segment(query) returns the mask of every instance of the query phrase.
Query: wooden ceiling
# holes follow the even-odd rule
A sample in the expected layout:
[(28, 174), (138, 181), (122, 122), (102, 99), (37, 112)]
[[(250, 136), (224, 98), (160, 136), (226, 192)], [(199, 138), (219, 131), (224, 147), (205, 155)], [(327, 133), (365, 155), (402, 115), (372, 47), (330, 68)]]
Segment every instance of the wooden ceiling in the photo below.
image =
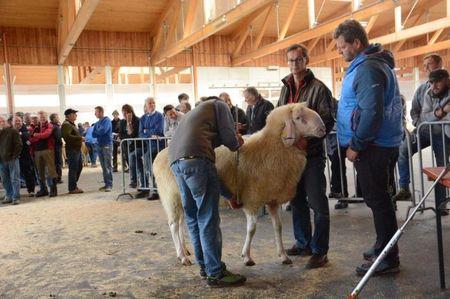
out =
[[(277, 0), (62, 0), (0, 0), (0, 32), (7, 33), (1, 41), (0, 63), (9, 62), (16, 65), (32, 64), (37, 65), (75, 65), (93, 69), (97, 66), (110, 65), (161, 66), (182, 68), (189, 66), (262, 66), (284, 63), (283, 50), (292, 42), (304, 42), (312, 51), (312, 63), (333, 67), (343, 65), (342, 60), (334, 49), (331, 33), (341, 20), (352, 17), (368, 24), (369, 37), (374, 41), (380, 40), (404, 60), (408, 67), (416, 65), (420, 56), (431, 51), (438, 51), (444, 56), (444, 60), (448, 59), (450, 16), (449, 0)], [(209, 11), (210, 21), (204, 21)]]

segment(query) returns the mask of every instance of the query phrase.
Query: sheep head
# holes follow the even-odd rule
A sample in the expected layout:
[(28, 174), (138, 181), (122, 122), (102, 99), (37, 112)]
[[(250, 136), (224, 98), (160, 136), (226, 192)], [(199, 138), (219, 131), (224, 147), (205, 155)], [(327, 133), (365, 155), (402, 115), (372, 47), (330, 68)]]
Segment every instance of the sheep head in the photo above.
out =
[(318, 114), (313, 110), (307, 107), (303, 102), (299, 104), (292, 104), (288, 105), (290, 113), (285, 116), (287, 116), (284, 121), (284, 128), (282, 134), (282, 140), (285, 146), (291, 146), (302, 137), (323, 137), (326, 133), (324, 124), (322, 120)]

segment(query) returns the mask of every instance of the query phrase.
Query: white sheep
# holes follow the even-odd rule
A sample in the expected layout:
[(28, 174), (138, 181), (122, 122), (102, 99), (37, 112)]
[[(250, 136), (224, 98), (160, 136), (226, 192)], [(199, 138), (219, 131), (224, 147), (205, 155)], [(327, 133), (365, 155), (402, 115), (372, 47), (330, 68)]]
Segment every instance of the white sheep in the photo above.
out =
[[(243, 145), (239, 150), (239, 172), (237, 176), (236, 154), (223, 146), (215, 149), (216, 159), (215, 163), (219, 176), (226, 187), (233, 192), (239, 191), (239, 195), (242, 202), (247, 221), (247, 235), (242, 251), (242, 256), (246, 265), (251, 266), (254, 262), (250, 255), (251, 242), (256, 230), (257, 215), (258, 211), (262, 206), (267, 205), (274, 229), (278, 255), (284, 264), (292, 263), (286, 254), (282, 241), (281, 233), (282, 227), (279, 215), (279, 209), (280, 205), (292, 199), (296, 192), (296, 187), (303, 171), (306, 161), (305, 152), (294, 146), (300, 137), (323, 137), (325, 133), (325, 127), (319, 115), (303, 104), (291, 104), (276, 108), (269, 114), (265, 127), (260, 131), (248, 137)], [(187, 256), (184, 234), (184, 218), (180, 195), (175, 179), (170, 169), (167, 148), (157, 155), (153, 165), (156, 180), (161, 201), (168, 218), (169, 225), (178, 257), (185, 266), (191, 264)]]

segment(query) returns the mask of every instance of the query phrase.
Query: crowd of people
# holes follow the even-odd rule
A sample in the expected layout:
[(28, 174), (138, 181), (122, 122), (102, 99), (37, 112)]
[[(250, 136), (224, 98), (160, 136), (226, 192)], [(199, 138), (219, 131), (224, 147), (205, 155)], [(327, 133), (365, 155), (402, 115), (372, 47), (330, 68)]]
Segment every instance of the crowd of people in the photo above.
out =
[[(83, 143), (87, 147), (91, 166), (95, 167), (97, 156), (101, 165), (104, 185), (98, 190), (109, 192), (113, 185), (113, 172), (118, 170), (118, 152), (122, 154), (123, 167), (130, 173), (130, 188), (137, 188), (137, 198), (158, 199), (158, 194), (150, 186), (156, 187), (151, 174), (151, 164), (159, 151), (167, 145), (149, 137), (172, 137), (169, 149), (171, 167), (180, 190), (187, 223), (201, 275), (206, 277), (210, 286), (235, 286), (246, 282), (244, 276), (230, 272), (222, 261), (218, 206), (219, 195), (233, 190), (222, 190), (215, 168), (213, 149), (222, 144), (235, 151), (245, 142), (240, 135), (254, 133), (264, 128), (267, 115), (275, 108), (271, 102), (263, 98), (255, 87), (248, 87), (242, 92), (248, 107), (245, 112), (232, 104), (229, 94), (224, 92), (217, 96), (202, 98), (192, 111), (187, 93), (178, 95), (179, 104), (165, 106), (162, 113), (157, 111), (154, 97), (145, 98), (145, 113), (139, 118), (131, 105), (126, 104), (121, 107), (123, 120), (115, 110), (111, 121), (101, 106), (95, 107), (96, 122), (92, 125), (76, 126), (77, 110), (66, 109), (61, 127), (58, 115), (41, 112), (37, 115), (17, 113), (8, 120), (0, 116), (0, 167), (1, 177), (6, 193), (3, 203), (19, 203), (21, 177), (25, 182), (28, 193), (35, 196), (57, 196), (57, 184), (62, 182), (61, 170), (63, 141), (69, 170), (68, 177), (69, 194), (84, 193), (77, 183), (83, 168)], [(396, 77), (393, 54), (378, 44), (370, 44), (364, 28), (356, 20), (347, 20), (338, 26), (333, 35), (338, 51), (349, 64), (343, 81), (339, 104), (325, 84), (307, 67), (310, 59), (308, 48), (298, 43), (287, 48), (286, 57), (290, 72), (282, 81), (282, 86), (277, 106), (293, 103), (304, 103), (319, 114), (325, 125), (328, 136), (334, 125), (337, 137), (329, 155), (334, 166), (330, 197), (348, 197), (347, 182), (341, 175), (345, 173), (345, 158), (354, 163), (358, 177), (359, 192), (372, 212), (376, 236), (374, 243), (362, 256), (366, 262), (356, 268), (358, 274), (364, 275), (398, 229), (393, 200), (404, 200), (410, 198), (407, 140), (411, 140), (412, 154), (418, 151), (415, 135), (420, 139), (422, 148), (432, 144), (438, 167), (448, 163), (448, 139), (443, 139), (441, 126), (432, 127), (432, 140), (426, 131), (408, 133), (404, 127), (405, 106)], [(325, 170), (326, 153), (323, 147), (323, 138), (301, 139), (295, 146), (307, 152), (307, 164), (291, 202), (294, 238), (294, 243), (287, 251), (288, 255), (308, 256), (307, 269), (323, 267), (328, 261), (330, 230), (330, 217)], [(450, 116), (449, 74), (442, 66), (442, 58), (436, 54), (424, 56), (424, 69), (429, 79), (418, 88), (412, 101), (411, 117), (416, 128), (424, 121), (449, 120)], [(375, 270), (375, 275), (399, 272), (399, 249), (396, 244)], [(400, 173), (400, 189), (397, 194), (392, 190), (393, 172), (397, 159)], [(229, 199), (233, 208), (239, 208), (235, 201), (235, 194), (230, 194)], [(438, 195), (445, 199), (445, 189), (441, 188)], [(120, 149), (120, 140), (133, 139), (125, 143)], [(450, 129), (445, 127), (445, 136), (449, 135)], [(448, 214), (445, 209), (440, 209), (442, 215)], [(34, 194), (36, 183), (40, 190)], [(313, 213), (313, 226), (311, 222), (311, 209)], [(335, 208), (347, 207), (341, 204)]]

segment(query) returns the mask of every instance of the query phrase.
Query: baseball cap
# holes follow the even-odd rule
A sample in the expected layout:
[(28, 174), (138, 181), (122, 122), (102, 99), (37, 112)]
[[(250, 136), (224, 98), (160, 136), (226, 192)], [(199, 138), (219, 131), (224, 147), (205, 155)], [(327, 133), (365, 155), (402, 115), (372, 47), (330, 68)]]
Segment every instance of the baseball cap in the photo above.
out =
[(65, 109), (64, 115), (66, 116), (72, 113), (77, 113), (78, 111), (79, 110), (75, 110), (70, 108), (66, 110)]
[(427, 81), (432, 82), (439, 81), (443, 79), (449, 78), (449, 74), (447, 70), (443, 69), (439, 69), (432, 71), (429, 75), (429, 80)]

